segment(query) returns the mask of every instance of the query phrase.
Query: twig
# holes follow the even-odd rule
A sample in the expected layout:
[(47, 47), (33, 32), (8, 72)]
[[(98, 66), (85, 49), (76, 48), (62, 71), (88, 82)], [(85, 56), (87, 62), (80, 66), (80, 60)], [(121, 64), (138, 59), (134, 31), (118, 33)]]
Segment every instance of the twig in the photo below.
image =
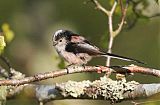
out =
[(123, 8), (124, 10), (123, 1), (121, 0), (119, 0), (120, 5), (122, 14), (123, 14)]
[[(108, 53), (111, 53), (112, 51), (112, 47), (114, 39), (120, 32), (122, 29), (124, 22), (125, 24), (125, 19), (128, 5), (127, 3), (124, 9), (123, 6), (123, 5), (121, 0), (119, 0), (120, 2), (122, 12), (122, 16), (121, 21), (118, 28), (114, 31), (113, 28), (112, 17), (116, 7), (117, 3), (117, 1), (115, 0), (114, 4), (111, 10), (110, 15), (108, 15), (109, 26), (110, 38), (108, 48)], [(112, 58), (108, 57), (106, 62), (106, 66), (109, 66), (110, 65), (110, 61), (111, 59)]]
[(117, 4), (117, 0), (115, 0), (111, 10), (110, 13), (111, 17), (112, 16), (116, 8)]
[[(85, 72), (99, 72), (97, 71), (106, 72), (110, 72), (111, 69), (107, 68), (109, 67), (104, 67), (100, 66), (99, 67), (95, 66), (84, 66), (86, 67), (79, 66), (76, 66), (72, 67), (68, 67), (70, 68), (55, 71), (47, 72), (39, 74), (33, 75), (35, 76), (25, 77), (21, 79), (2, 80), (0, 80), (0, 84), (1, 86), (4, 85), (9, 85), (16, 86), (26, 84), (33, 82), (39, 81), (51, 78), (53, 78), (69, 74)], [(143, 74), (157, 76), (155, 77), (160, 77), (160, 70), (153, 69), (149, 68), (140, 67), (135, 65), (131, 65), (131, 66), (122, 67), (118, 66), (113, 66), (109, 68), (115, 69), (113, 71), (112, 69), (113, 73), (139, 73)]]
[(95, 4), (96, 8), (97, 9), (101, 11), (103, 13), (108, 16), (109, 15), (109, 11), (104, 8), (97, 0), (90, 0), (94, 3), (92, 4)]
[(114, 37), (119, 34), (122, 29), (123, 26), (125, 22), (126, 14), (128, 6), (128, 2), (125, 7), (126, 8), (123, 8), (121, 21), (118, 28), (116, 28), (118, 29), (114, 31)]
[[(25, 84), (34, 82), (44, 80), (49, 78), (53, 78), (65, 75), (74, 73), (89, 72), (98, 72), (96, 71), (101, 70), (101, 67), (91, 66), (84, 66), (86, 67), (80, 66), (73, 66), (69, 67), (65, 69), (59, 70), (48, 72), (37, 74), (33, 76), (27, 77), (23, 78), (25, 79), (20, 79), (4, 80), (0, 80), (0, 85), (11, 85), (16, 86)], [(106, 72), (108, 67), (103, 68), (105, 69)]]
[[(106, 15), (107, 15), (108, 19), (109, 31), (109, 38), (108, 51), (106, 52), (111, 53), (112, 51), (112, 47), (114, 39), (114, 37), (118, 35), (122, 29), (123, 25), (125, 21), (126, 13), (128, 5), (128, 3), (127, 1), (126, 6), (127, 7), (123, 8), (123, 4), (121, 0), (119, 0), (122, 12), (122, 16), (121, 21), (118, 27), (114, 32), (113, 28), (112, 17), (117, 5), (117, 0), (115, 0), (111, 10), (110, 11), (106, 9), (96, 0), (91, 0), (97, 9), (99, 10)], [(110, 61), (111, 59), (108, 55), (106, 62), (106, 66), (110, 66)]]
[[(109, 40), (108, 51), (106, 52), (111, 53), (112, 51), (112, 47), (114, 39), (114, 37), (113, 32), (114, 34), (113, 28), (112, 17), (117, 5), (117, 1), (115, 0), (115, 1), (111, 10), (109, 13), (108, 18), (109, 32), (109, 37), (110, 39)], [(111, 57), (108, 56), (106, 62), (106, 66), (110, 66), (110, 63)]]

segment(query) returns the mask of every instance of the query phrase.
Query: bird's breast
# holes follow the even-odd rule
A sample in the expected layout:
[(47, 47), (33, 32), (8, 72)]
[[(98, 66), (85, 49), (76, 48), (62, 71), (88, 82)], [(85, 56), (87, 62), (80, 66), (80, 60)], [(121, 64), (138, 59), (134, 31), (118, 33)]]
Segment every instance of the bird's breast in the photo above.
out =
[(80, 64), (85, 64), (92, 58), (87, 54), (81, 53), (77, 54), (73, 54), (75, 53), (65, 51), (61, 51), (59, 54), (70, 64), (77, 64), (82, 65)]

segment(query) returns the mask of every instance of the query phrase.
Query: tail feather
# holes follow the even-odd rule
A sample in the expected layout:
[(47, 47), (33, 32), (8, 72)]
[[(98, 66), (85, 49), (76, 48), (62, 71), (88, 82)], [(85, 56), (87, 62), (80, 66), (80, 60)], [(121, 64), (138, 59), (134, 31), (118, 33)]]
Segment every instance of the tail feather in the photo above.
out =
[(109, 56), (109, 57), (118, 59), (128, 61), (137, 62), (135, 63), (146, 64), (144, 62), (131, 58), (118, 55), (110, 53), (106, 53), (101, 56), (107, 57)]

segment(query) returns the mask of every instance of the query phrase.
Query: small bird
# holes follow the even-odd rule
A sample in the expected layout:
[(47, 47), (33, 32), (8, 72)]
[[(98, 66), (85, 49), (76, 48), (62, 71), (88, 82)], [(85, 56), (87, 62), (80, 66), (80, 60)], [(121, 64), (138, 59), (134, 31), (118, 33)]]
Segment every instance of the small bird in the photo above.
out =
[(140, 63), (144, 63), (138, 60), (122, 56), (121, 56), (114, 54), (102, 52), (99, 48), (92, 44), (85, 38), (82, 36), (72, 32), (73, 31), (65, 30), (59, 30), (55, 32), (52, 39), (53, 41), (53, 45), (60, 56), (66, 60), (70, 65), (82, 65), (87, 64), (88, 61), (90, 61), (92, 57), (106, 57), (110, 56), (111, 58), (122, 59), (120, 60), (130, 61)]

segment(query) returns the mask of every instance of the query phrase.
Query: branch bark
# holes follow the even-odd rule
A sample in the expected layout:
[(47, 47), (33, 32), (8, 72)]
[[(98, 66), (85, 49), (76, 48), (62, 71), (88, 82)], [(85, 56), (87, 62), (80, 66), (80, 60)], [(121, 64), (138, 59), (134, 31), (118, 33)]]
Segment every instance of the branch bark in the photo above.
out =
[[(8, 85), (17, 86), (30, 83), (43, 80), (51, 78), (53, 78), (69, 74), (85, 72), (104, 72), (104, 73), (108, 72), (119, 73), (125, 74), (128, 73), (139, 73), (148, 75), (152, 75), (158, 77), (160, 77), (160, 70), (153, 69), (149, 68), (141, 67), (135, 65), (131, 65), (129, 66), (124, 67), (118, 66), (113, 66), (109, 67), (103, 66), (72, 66), (65, 69), (59, 70), (48, 72), (37, 74), (33, 76), (21, 78), (19, 79), (2, 80), (0, 80), (0, 84), (1, 86), (4, 85)], [(110, 69), (111, 68), (113, 69)]]

